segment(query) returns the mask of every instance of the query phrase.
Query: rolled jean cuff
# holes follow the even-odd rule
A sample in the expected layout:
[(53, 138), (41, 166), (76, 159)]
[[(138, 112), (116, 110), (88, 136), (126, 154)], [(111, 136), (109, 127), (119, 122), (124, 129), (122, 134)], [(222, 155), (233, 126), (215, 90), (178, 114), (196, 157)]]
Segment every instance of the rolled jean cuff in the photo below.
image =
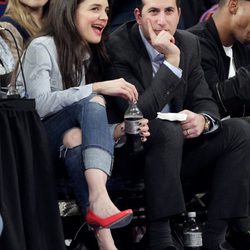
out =
[(113, 164), (113, 159), (112, 155), (108, 152), (100, 148), (93, 147), (89, 147), (84, 150), (83, 151), (83, 161), (85, 166), (85, 170), (90, 169), (99, 169), (103, 171), (109, 176), (111, 175)]

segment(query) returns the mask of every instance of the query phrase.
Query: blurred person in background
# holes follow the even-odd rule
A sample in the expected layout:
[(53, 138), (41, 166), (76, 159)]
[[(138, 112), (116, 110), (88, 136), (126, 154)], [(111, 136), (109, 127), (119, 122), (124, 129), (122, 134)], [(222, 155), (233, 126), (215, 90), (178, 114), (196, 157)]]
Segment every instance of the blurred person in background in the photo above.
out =
[(199, 20), (199, 22), (207, 21), (214, 13), (217, 9), (218, 8), (218, 4), (214, 4), (213, 6), (208, 9), (208, 10), (203, 13)]
[(2, 16), (6, 8), (7, 2), (8, 1), (0, 1), (0, 16)]
[[(44, 19), (47, 13), (48, 9), (49, 0), (8, 0), (7, 6), (3, 16), (0, 19), (0, 26), (9, 30), (13, 33), (17, 43), (18, 49), (21, 53), (29, 38), (35, 35), (39, 32), (41, 28), (43, 23), (43, 19)], [(2, 31), (3, 36), (6, 42), (10, 48), (16, 62), (17, 62), (18, 58), (17, 51), (13, 38), (8, 31)]]
[(10, 73), (14, 70), (14, 65), (15, 65), (13, 56), (8, 46), (2, 37), (0, 35), (0, 91), (4, 90), (2, 88), (2, 87), (6, 87), (6, 78), (8, 78)]
[(111, 32), (124, 23), (129, 21), (134, 20), (134, 16), (133, 11), (136, 5), (136, 0), (113, 0), (112, 3), (111, 8), (111, 12), (109, 28), (109, 32)]
[(214, 4), (217, 3), (217, 0), (204, 0), (200, 1), (194, 0), (181, 0), (181, 8), (182, 12), (179, 23), (178, 28), (182, 29), (186, 29), (198, 23), (200, 18), (202, 14)]

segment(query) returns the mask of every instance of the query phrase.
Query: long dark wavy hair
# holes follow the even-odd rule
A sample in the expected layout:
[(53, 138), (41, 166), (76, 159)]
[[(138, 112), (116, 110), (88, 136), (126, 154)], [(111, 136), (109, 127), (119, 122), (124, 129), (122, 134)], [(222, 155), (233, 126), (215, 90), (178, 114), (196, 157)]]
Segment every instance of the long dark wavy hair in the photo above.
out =
[[(85, 75), (87, 83), (103, 80), (102, 78), (104, 67), (104, 63), (108, 61), (102, 37), (100, 44), (90, 44), (82, 39), (77, 30), (75, 17), (77, 8), (79, 4), (86, 0), (51, 0), (50, 4), (48, 16), (42, 29), (40, 35), (48, 35), (53, 37), (56, 45), (58, 56), (58, 62), (64, 88), (65, 89), (76, 86), (79, 86), (84, 76), (82, 70), (85, 66)], [(83, 60), (88, 52), (90, 55), (90, 63), (86, 64)]]

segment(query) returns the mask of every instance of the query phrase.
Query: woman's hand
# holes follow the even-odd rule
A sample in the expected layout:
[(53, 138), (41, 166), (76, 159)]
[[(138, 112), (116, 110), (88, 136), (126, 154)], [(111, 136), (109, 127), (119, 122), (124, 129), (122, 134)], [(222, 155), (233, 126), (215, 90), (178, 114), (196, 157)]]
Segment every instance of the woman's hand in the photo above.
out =
[[(139, 121), (139, 128), (140, 132), (139, 133), (141, 137), (142, 142), (146, 142), (147, 141), (147, 137), (151, 136), (150, 135), (148, 124), (148, 120), (144, 118)], [(114, 139), (115, 141), (119, 140), (122, 136), (125, 136), (125, 126), (124, 122), (123, 122), (119, 124), (115, 127), (114, 134)]]
[(138, 93), (134, 85), (126, 81), (122, 78), (121, 78), (119, 79), (118, 79), (106, 81), (101, 82), (93, 83), (93, 92), (94, 92), (105, 95), (114, 96), (119, 96), (127, 100), (134, 102), (138, 100)]

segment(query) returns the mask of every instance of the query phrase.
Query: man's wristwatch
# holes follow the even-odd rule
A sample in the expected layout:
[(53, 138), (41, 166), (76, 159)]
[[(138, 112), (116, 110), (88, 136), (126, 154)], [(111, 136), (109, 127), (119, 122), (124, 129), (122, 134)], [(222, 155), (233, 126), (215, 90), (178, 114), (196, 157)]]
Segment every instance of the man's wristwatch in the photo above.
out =
[(203, 115), (203, 116), (205, 120), (204, 128), (203, 133), (205, 133), (209, 131), (211, 127), (211, 120), (205, 115)]

